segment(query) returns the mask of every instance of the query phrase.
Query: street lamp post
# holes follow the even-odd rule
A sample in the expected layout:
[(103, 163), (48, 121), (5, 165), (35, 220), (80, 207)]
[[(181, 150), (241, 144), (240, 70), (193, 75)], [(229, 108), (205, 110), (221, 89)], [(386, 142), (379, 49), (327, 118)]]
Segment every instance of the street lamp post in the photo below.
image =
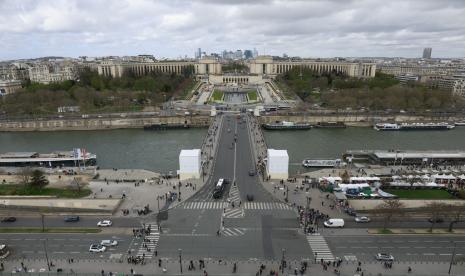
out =
[(178, 249), (179, 255), (180, 272), (181, 274), (183, 273), (182, 266), (182, 249)]
[(456, 244), (454, 241), (454, 246), (453, 251), (450, 262), (448, 273), (450, 276), (451, 272), (452, 265), (454, 262), (455, 255), (456, 249)]
[(46, 260), (48, 269), (48, 271), (51, 271), (50, 264), (48, 257), (47, 248), (46, 243), (47, 239), (44, 239), (44, 243), (43, 243), (45, 255)]
[(282, 248), (282, 254), (281, 267), (282, 271), (280, 272), (284, 273), (285, 259), (285, 250), (286, 249)]

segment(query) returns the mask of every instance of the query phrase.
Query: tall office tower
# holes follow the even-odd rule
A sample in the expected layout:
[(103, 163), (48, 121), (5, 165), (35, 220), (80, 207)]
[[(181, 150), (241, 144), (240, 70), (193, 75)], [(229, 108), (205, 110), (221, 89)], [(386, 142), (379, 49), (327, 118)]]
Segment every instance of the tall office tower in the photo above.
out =
[(195, 54), (195, 58), (198, 59), (200, 59), (202, 55), (202, 53), (201, 48), (198, 48)]
[(423, 53), (423, 58), (426, 59), (431, 59), (432, 49), (433, 48), (424, 48)]

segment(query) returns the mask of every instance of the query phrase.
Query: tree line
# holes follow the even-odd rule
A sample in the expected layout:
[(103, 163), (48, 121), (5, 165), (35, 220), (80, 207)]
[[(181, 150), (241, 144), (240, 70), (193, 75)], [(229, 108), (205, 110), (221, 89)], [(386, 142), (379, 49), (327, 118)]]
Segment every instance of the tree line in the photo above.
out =
[(277, 81), (284, 85), (285, 88), (295, 93), (305, 102), (319, 105), (331, 108), (367, 108), (373, 110), (384, 110), (389, 109), (402, 110), (456, 110), (465, 108), (465, 101), (460, 97), (453, 95), (451, 91), (446, 91), (428, 87), (427, 85), (411, 82), (406, 85), (400, 85), (398, 80), (394, 78), (394, 76), (377, 72), (375, 78), (365, 79), (353, 78), (337, 72), (323, 73), (319, 73), (307, 68), (301, 68), (297, 67), (278, 77)]
[(22, 89), (16, 93), (5, 96), (0, 100), (0, 111), (9, 114), (24, 114), (31, 115), (56, 113), (59, 106), (79, 106), (82, 112), (111, 112), (140, 110), (147, 105), (156, 105), (169, 99), (178, 97), (193, 84), (194, 80), (187, 71), (180, 75), (174, 74), (166, 74), (154, 72), (144, 76), (135, 76), (131, 71), (127, 72), (121, 77), (111, 77), (99, 75), (97, 72), (86, 69), (79, 73), (77, 81), (69, 80), (47, 84), (35, 83), (28, 81), (24, 82)]

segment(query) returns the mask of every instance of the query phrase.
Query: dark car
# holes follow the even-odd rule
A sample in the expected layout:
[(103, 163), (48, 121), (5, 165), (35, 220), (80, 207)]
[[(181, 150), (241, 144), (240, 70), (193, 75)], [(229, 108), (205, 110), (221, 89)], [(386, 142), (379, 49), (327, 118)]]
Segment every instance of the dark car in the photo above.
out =
[(79, 219), (79, 216), (66, 216), (64, 219), (65, 222), (75, 222), (79, 221), (80, 217)]
[(246, 197), (248, 201), (253, 201), (254, 200), (254, 196), (250, 194), (246, 194), (248, 195)]
[(1, 222), (15, 222), (16, 220), (16, 218), (14, 217), (6, 217), (2, 219)]
[(256, 170), (252, 169), (250, 170), (249, 171), (249, 176), (254, 176), (255, 175), (255, 171)]
[(445, 221), (441, 218), (430, 218), (427, 220), (431, 223), (442, 223)]

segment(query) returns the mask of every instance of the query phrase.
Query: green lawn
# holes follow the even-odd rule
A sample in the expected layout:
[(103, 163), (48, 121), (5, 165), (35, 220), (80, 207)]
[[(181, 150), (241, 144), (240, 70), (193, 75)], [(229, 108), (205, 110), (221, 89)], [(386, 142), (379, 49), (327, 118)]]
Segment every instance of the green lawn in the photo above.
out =
[(223, 101), (224, 93), (222, 91), (218, 90), (214, 90), (211, 99), (212, 97), (212, 101)]
[(89, 195), (92, 193), (90, 189), (83, 188), (79, 191), (70, 189), (48, 188), (47, 187), (40, 189), (22, 185), (16, 184), (14, 185), (0, 185), (0, 195), (3, 196), (7, 195), (30, 196), (56, 196), (60, 198), (81, 198)]
[(257, 92), (256, 90), (252, 90), (247, 92), (249, 102), (250, 101), (257, 101)]
[(444, 190), (400, 190), (390, 189), (384, 191), (395, 195), (402, 199), (454, 199), (454, 197), (446, 191)]

